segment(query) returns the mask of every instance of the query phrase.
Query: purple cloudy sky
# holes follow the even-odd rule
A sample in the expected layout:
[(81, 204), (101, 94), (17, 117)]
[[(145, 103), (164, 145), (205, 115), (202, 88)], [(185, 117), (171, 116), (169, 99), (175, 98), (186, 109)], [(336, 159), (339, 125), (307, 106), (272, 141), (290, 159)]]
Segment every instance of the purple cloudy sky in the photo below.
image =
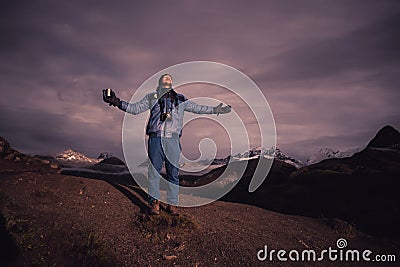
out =
[[(94, 157), (102, 151), (109, 151), (121, 157), (121, 129), (124, 113), (102, 103), (100, 88), (114, 87), (121, 99), (129, 99), (142, 82), (155, 73), (169, 66), (188, 61), (205, 60), (223, 63), (238, 69), (253, 79), (263, 92), (271, 107), (276, 121), (278, 146), (286, 153), (304, 160), (311, 153), (322, 147), (329, 147), (342, 150), (364, 146), (380, 128), (388, 123), (400, 129), (400, 81), (400, 1), (162, 1), (58, 1), (0, 1), (0, 16), (0, 69), (0, 135), (8, 139), (15, 148), (27, 153), (56, 153), (70, 147)], [(201, 123), (195, 123), (184, 129), (185, 136), (182, 140), (185, 154), (192, 158), (198, 156), (198, 138), (190, 139), (191, 133), (204, 129)], [(191, 97), (206, 96), (215, 91), (187, 87), (180, 91)], [(226, 142), (217, 138), (218, 156), (226, 156)], [(247, 112), (243, 105), (232, 105), (237, 112)], [(229, 102), (230, 97), (217, 90), (223, 101)], [(216, 129), (213, 133), (221, 136)]]

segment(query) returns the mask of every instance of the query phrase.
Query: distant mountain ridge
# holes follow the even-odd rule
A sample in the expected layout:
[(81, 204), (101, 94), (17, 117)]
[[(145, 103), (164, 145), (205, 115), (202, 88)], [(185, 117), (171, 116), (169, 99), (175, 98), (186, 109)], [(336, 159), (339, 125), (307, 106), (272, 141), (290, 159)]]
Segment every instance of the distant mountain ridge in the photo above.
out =
[(301, 161), (294, 158), (286, 155), (287, 154), (282, 153), (280, 149), (278, 147), (275, 151), (275, 159), (277, 159), (289, 164), (297, 168), (300, 168), (306, 165), (306, 164)]
[(262, 147), (254, 147), (242, 153), (239, 153), (233, 156), (233, 160), (247, 160), (254, 159), (262, 157), (269, 158), (274, 158), (280, 160), (289, 164), (297, 168), (300, 168), (306, 165), (303, 162), (292, 157), (288, 156), (282, 152), (279, 148), (275, 147), (269, 148), (269, 149)]
[(96, 159), (93, 159), (88, 157), (84, 154), (80, 152), (71, 149), (67, 149), (61, 153), (56, 155), (55, 158), (62, 161), (79, 162), (96, 163), (100, 160)]
[[(374, 138), (368, 143), (367, 148), (380, 148), (400, 150), (400, 132), (390, 125), (386, 125), (378, 131)], [(307, 165), (315, 164), (321, 162), (322, 160), (336, 158), (343, 158), (353, 156), (356, 152), (360, 152), (363, 148), (359, 148), (351, 150), (345, 151), (334, 150), (326, 147), (327, 148), (322, 148), (316, 153), (311, 155), (307, 161), (306, 160)]]
[[(260, 147), (254, 147), (232, 156), (228, 156), (225, 158), (205, 159), (199, 162), (199, 164), (206, 165), (226, 165), (230, 160), (234, 161), (238, 161), (256, 159), (261, 157), (278, 159), (295, 167), (298, 169), (302, 167), (318, 163), (326, 159), (333, 159), (349, 157), (360, 151), (362, 148), (343, 151), (327, 147), (319, 149), (316, 153), (310, 155), (305, 163), (284, 153), (277, 147), (268, 148)], [(39, 157), (45, 158), (51, 161), (58, 161), (63, 166), (76, 165), (81, 166), (95, 164), (100, 162), (105, 159), (114, 157), (112, 153), (108, 152), (101, 152), (97, 159), (91, 158), (82, 153), (72, 149), (68, 149), (55, 156), (48, 155)], [(368, 143), (367, 147), (384, 148), (395, 149), (400, 150), (400, 134), (396, 129), (388, 125), (378, 131), (375, 137)], [(147, 166), (147, 161), (146, 161), (138, 166)], [(120, 163), (124, 161), (119, 160)]]
[(119, 165), (124, 165), (125, 163), (117, 157), (114, 157), (112, 153), (106, 152), (101, 152), (97, 159), (88, 157), (84, 153), (71, 149), (67, 149), (60, 153), (55, 155), (45, 154), (47, 155), (37, 155), (33, 156), (41, 159), (50, 161), (50, 162), (58, 164), (62, 167), (66, 168), (83, 167), (89, 166), (103, 162), (108, 164)]
[(68, 149), (60, 153), (55, 156), (55, 159), (60, 162), (61, 165), (66, 166), (82, 166), (89, 165), (97, 163), (101, 161), (101, 159), (95, 159), (87, 157), (86, 155), (80, 152), (76, 151), (72, 149)]
[(359, 149), (348, 151), (344, 151), (334, 150), (330, 148), (324, 147), (326, 148), (322, 148), (317, 152), (311, 155), (306, 162), (306, 165), (316, 164), (317, 163), (322, 161), (322, 160), (334, 158), (341, 158), (348, 157), (352, 156), (356, 151), (357, 153)]

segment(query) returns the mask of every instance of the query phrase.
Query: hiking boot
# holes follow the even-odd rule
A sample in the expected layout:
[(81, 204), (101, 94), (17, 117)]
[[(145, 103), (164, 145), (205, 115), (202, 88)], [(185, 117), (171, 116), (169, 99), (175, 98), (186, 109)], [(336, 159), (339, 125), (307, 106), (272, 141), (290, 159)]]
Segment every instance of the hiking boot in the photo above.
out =
[(178, 216), (179, 214), (177, 210), (176, 206), (170, 205), (168, 203), (166, 210), (168, 213), (174, 216)]
[(153, 200), (151, 203), (150, 209), (149, 212), (150, 215), (159, 215), (159, 212), (160, 208), (158, 200)]

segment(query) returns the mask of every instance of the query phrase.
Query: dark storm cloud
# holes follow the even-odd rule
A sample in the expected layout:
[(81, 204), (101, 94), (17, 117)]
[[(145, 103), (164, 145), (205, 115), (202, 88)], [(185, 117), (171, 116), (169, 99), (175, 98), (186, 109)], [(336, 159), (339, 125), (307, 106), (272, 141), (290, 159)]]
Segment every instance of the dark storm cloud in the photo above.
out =
[(316, 79), (334, 76), (351, 71), (365, 71), (384, 72), (388, 77), (381, 79), (383, 83), (389, 79), (392, 82), (396, 82), (396, 88), (399, 84), (396, 78), (400, 72), (398, 68), (400, 61), (400, 36), (398, 28), (400, 24), (400, 13), (397, 13), (372, 22), (362, 27), (340, 36), (298, 46), (290, 50), (278, 54), (268, 60), (273, 61), (276, 65), (275, 70), (260, 75), (259, 80), (269, 80), (275, 82), (290, 82), (300, 80)]
[[(104, 135), (98, 133), (98, 127), (85, 123), (77, 123), (76, 120), (71, 119), (61, 114), (50, 114), (39, 110), (25, 109), (6, 109), (0, 108), (0, 122), (7, 122), (12, 121), (12, 127), (7, 123), (1, 123), (0, 128), (1, 136), (7, 139), (15, 148), (31, 154), (40, 153), (58, 153), (66, 149), (74, 149), (85, 153), (90, 156), (95, 157), (102, 151), (114, 151), (120, 155), (122, 154), (120, 150), (120, 131), (116, 131), (111, 128), (105, 128), (101, 130)], [(107, 136), (117, 136), (118, 142), (108, 139)]]
[[(310, 148), (325, 146), (357, 146), (364, 142), (365, 133), (374, 132), (384, 121), (398, 127), (399, 74), (400, 64), (398, 26), (400, 22), (400, 3), (396, 1), (172, 1), (165, 2), (151, 1), (142, 2), (123, 1), (1, 1), (0, 6), (0, 63), (1, 112), (0, 135), (11, 139), (14, 145), (24, 151), (55, 151), (71, 147), (96, 156), (98, 151), (109, 150), (121, 156), (121, 128), (123, 113), (104, 104), (99, 94), (101, 88), (114, 87), (120, 97), (127, 100), (141, 83), (155, 72), (174, 64), (195, 60), (207, 60), (221, 62), (239, 69), (254, 79), (266, 96), (274, 113), (278, 134), (278, 144), (282, 144), (288, 153), (298, 153), (303, 144)], [(246, 113), (245, 105), (235, 102), (236, 111)], [(194, 89), (193, 97), (202, 93), (200, 89)], [(228, 95), (221, 94), (222, 98), (234, 101)], [(194, 146), (189, 141), (184, 147)], [(251, 128), (253, 121), (247, 121)]]

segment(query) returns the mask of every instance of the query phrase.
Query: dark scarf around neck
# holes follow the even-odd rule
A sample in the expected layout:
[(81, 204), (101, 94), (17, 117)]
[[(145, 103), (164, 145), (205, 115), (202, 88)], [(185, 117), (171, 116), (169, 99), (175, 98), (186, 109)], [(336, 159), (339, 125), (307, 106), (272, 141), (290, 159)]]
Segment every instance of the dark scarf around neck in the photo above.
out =
[(179, 105), (178, 98), (177, 94), (172, 87), (170, 88), (163, 88), (159, 87), (158, 86), (157, 91), (158, 102), (160, 106), (161, 113), (167, 113), (172, 111), (172, 106), (173, 104), (176, 108)]

